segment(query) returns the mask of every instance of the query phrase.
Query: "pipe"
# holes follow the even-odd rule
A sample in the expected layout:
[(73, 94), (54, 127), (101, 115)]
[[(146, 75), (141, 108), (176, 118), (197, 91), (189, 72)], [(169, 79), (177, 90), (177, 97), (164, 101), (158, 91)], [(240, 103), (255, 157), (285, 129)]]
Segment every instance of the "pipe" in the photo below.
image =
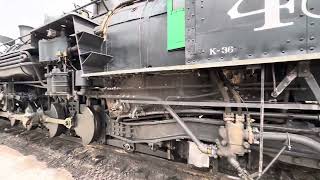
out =
[[(319, 121), (320, 119), (319, 115), (305, 114), (282, 113), (279, 113), (267, 112), (266, 114), (265, 112), (265, 117), (272, 118), (282, 118), (286, 119), (289, 118), (293, 119), (310, 120), (314, 120)], [(182, 110), (176, 110), (175, 112), (178, 114), (191, 114), (210, 115), (223, 115), (225, 111), (221, 110), (201, 109), (184, 109)], [(150, 111), (140, 114), (136, 114), (139, 116), (159, 115), (160, 114), (168, 114), (168, 112), (164, 111)], [(250, 111), (246, 113), (253, 117), (255, 117), (259, 119), (260, 116), (260, 112), (254, 112)], [(120, 117), (122, 118), (126, 118), (130, 116), (127, 115), (124, 115)]]
[[(227, 91), (226, 90), (224, 86), (222, 81), (218, 78), (218, 73), (213, 72), (215, 71), (210, 71), (210, 78), (212, 82), (212, 83), (217, 85), (218, 89), (223, 97), (224, 101), (226, 102), (230, 102), (230, 98)], [(225, 110), (227, 114), (231, 113), (231, 109), (230, 107), (226, 107)]]
[(0, 66), (2, 64), (9, 63), (13, 61), (20, 60), (26, 57), (21, 57), (20, 55), (18, 56), (13, 57), (6, 59), (0, 60)]
[(261, 174), (263, 170), (263, 160), (264, 140), (264, 122), (265, 104), (265, 89), (264, 91), (265, 85), (265, 66), (263, 65), (261, 65), (261, 99), (260, 116), (260, 129), (259, 136), (260, 140), (259, 149), (259, 177), (261, 177)]
[[(233, 89), (235, 88), (233, 88), (231, 83), (227, 78), (222, 72), (218, 73), (221, 75), (219, 76), (222, 76), (224, 81), (225, 81), (226, 86), (231, 93), (236, 103), (242, 103), (242, 101), (241, 97), (238, 92)], [(241, 115), (242, 113), (242, 108), (240, 107), (236, 108), (238, 109), (238, 115)]]
[(171, 107), (167, 105), (163, 105), (164, 107), (178, 123), (182, 128), (188, 135), (198, 147), (200, 151), (206, 154), (213, 155), (217, 154), (216, 153), (212, 146), (211, 147), (207, 145), (202, 143), (193, 133), (185, 123), (174, 111)]
[(232, 157), (228, 157), (228, 161), (230, 165), (231, 165), (237, 170), (238, 174), (242, 179), (247, 180), (253, 180), (253, 178), (251, 178), (249, 173), (246, 171), (247, 170), (241, 167), (239, 162), (238, 161), (235, 156), (230, 156)]
[(271, 167), (277, 160), (285, 150), (286, 150), (287, 146), (284, 146), (277, 154), (267, 166), (262, 172), (260, 177), (257, 178), (257, 180), (259, 180)]
[(109, 10), (109, 9), (105, 1), (103, 0), (101, 0), (101, 2), (106, 10), (107, 13)]
[[(211, 156), (216, 156), (216, 150), (213, 146), (207, 145), (201, 142), (193, 133), (190, 129), (185, 123), (175, 112), (169, 105), (162, 105), (170, 114), (178, 123), (180, 126), (193, 141), (196, 144), (200, 151)], [(140, 96), (136, 96), (114, 95), (105, 95), (105, 98), (114, 99), (136, 99), (149, 100), (162, 101), (162, 99), (157, 97)]]
[(11, 65), (18, 64), (26, 60), (28, 58), (25, 57), (21, 57), (23, 58), (20, 58), (13, 60), (9, 62), (8, 62), (1, 63), (0, 61), (0, 67), (6, 67)]
[(18, 56), (21, 54), (18, 52), (14, 52), (16, 53), (9, 53), (2, 55), (0, 55), (0, 60), (3, 60), (14, 57)]
[(286, 141), (289, 137), (290, 139), (290, 141), (293, 142), (304, 145), (311, 148), (312, 149), (316, 151), (320, 152), (320, 142), (314, 140), (308, 137), (300, 135), (287, 133), (266, 132), (265, 132), (263, 134), (263, 139), (266, 140), (282, 141)]

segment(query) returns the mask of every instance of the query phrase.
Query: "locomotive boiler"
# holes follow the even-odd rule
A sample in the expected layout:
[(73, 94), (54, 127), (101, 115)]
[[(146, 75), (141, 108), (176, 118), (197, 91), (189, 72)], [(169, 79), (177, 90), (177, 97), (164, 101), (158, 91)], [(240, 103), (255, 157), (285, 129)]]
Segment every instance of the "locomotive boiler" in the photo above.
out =
[[(319, 80), (320, 34), (317, 30), (320, 25), (320, 3), (316, 0), (263, 0), (259, 1), (240, 0), (95, 0), (24, 34), (20, 38), (2, 43), (6, 48), (0, 55), (0, 115), (10, 120), (12, 126), (21, 123), (29, 130), (38, 127), (48, 129), (50, 138), (64, 134), (81, 138), (84, 145), (94, 142), (120, 147), (129, 152), (141, 152), (177, 161), (184, 161), (199, 167), (211, 167), (214, 162), (228, 162), (242, 179), (251, 179), (260, 178), (276, 160), (314, 169), (320, 169), (320, 128), (319, 114), (320, 93)], [(246, 167), (255, 159), (256, 165), (249, 171)], [(262, 159), (267, 156), (274, 159), (269, 164)], [(92, 14), (85, 9), (92, 6)]]

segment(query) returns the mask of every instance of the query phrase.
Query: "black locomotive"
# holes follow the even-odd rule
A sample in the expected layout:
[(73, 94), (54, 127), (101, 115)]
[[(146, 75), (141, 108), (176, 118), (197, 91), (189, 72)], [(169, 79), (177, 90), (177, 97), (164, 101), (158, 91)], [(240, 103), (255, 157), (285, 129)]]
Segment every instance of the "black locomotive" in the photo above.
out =
[[(9, 119), (12, 125), (20, 122), (28, 129), (39, 127), (47, 128), (51, 137), (59, 136), (63, 133), (81, 138), (84, 145), (94, 142), (121, 147), (128, 151), (138, 151), (173, 160), (186, 160), (197, 167), (209, 167), (213, 160), (222, 158), (230, 163), (244, 180), (262, 176), (267, 169), (263, 170), (263, 154), (274, 158), (275, 160), (316, 169), (320, 169), (320, 115), (319, 60), (320, 56), (320, 2), (316, 0), (263, 0), (259, 1), (239, 0), (96, 0), (24, 34), (18, 39), (3, 43), (4, 50), (0, 55), (0, 100), (1, 116)], [(259, 157), (259, 173), (249, 173), (237, 159), (248, 156)], [(91, 14), (85, 8), (89, 6), (94, 7)], [(21, 27), (25, 33), (28, 27)]]

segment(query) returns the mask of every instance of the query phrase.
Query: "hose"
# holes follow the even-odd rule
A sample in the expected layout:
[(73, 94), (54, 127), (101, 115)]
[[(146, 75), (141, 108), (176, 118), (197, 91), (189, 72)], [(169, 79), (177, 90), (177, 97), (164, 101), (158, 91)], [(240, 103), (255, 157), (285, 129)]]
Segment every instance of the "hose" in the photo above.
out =
[(300, 135), (287, 133), (268, 132), (267, 132), (264, 132), (263, 135), (264, 140), (284, 141), (288, 140), (288, 137), (292, 143), (293, 142), (309, 147), (314, 150), (320, 152), (320, 142), (314, 140), (308, 137)]

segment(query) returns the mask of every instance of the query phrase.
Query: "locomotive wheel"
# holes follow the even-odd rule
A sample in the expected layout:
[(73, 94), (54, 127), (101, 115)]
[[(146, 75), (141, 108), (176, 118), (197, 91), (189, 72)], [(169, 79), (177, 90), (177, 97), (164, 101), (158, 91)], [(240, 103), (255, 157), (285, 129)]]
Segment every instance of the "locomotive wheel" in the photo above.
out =
[[(65, 115), (66, 116), (62, 105), (55, 103), (56, 104), (51, 104), (51, 106), (50, 110), (45, 112), (46, 115), (52, 118), (65, 119)], [(52, 123), (44, 123), (45, 127), (49, 130), (49, 137), (55, 137), (60, 135), (64, 132), (65, 128), (63, 125)]]
[(100, 119), (98, 115), (94, 110), (93, 108), (87, 107), (81, 107), (80, 111), (81, 113), (77, 114), (76, 125), (74, 129), (77, 135), (82, 138), (82, 143), (83, 145), (87, 145), (92, 142), (96, 138), (98, 133), (100, 129)]

